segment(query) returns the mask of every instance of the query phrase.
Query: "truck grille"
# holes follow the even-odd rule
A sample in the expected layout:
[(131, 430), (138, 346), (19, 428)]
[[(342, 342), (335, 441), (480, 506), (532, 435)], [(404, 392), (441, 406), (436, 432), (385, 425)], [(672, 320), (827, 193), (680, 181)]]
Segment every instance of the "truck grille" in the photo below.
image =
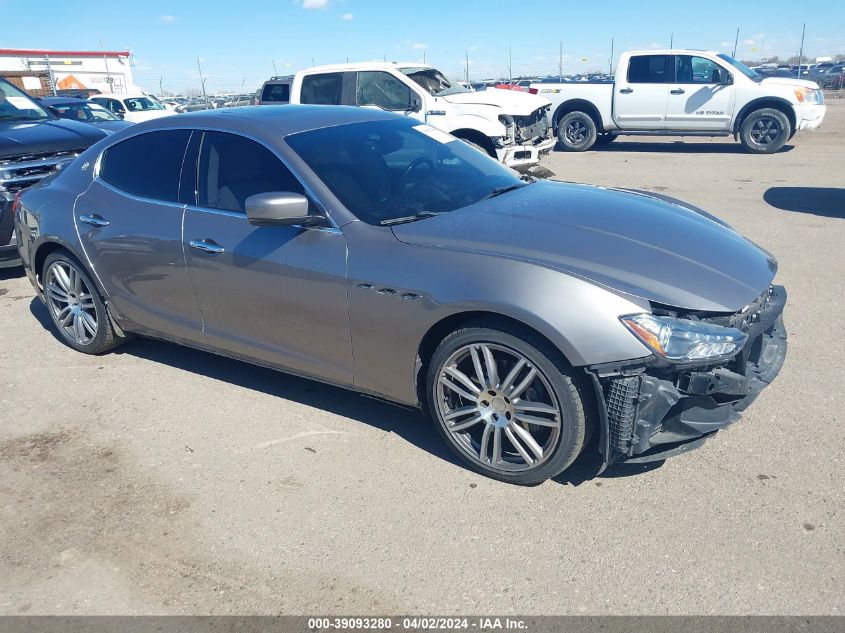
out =
[(85, 149), (79, 149), (20, 156), (10, 158), (0, 159), (0, 198), (10, 199), (19, 191), (36, 183), (46, 176), (54, 172), (58, 163), (75, 157)]
[(526, 116), (515, 116), (514, 120), (516, 127), (516, 139), (518, 143), (534, 142), (536, 140), (545, 138), (548, 131), (548, 122), (546, 114), (547, 108), (543, 107)]

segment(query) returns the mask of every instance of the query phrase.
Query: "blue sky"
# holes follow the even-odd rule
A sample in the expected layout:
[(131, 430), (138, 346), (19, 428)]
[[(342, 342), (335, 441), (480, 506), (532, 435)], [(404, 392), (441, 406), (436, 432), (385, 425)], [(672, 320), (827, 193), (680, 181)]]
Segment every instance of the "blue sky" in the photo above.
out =
[(845, 1), (819, 0), (810, 6), (786, 0), (735, 0), (729, 3), (655, 0), (584, 2), (557, 0), (504, 1), (432, 0), (411, 3), (392, 0), (111, 0), (37, 3), (37, 14), (30, 0), (0, 0), (0, 46), (14, 48), (90, 49), (131, 49), (135, 56), (135, 82), (147, 89), (157, 90), (161, 79), (166, 90), (177, 91), (199, 87), (196, 58), (201, 57), (209, 91), (253, 90), (276, 69), (282, 74), (316, 64), (378, 59), (409, 61), (425, 59), (451, 76), (462, 76), (467, 53), (471, 79), (507, 76), (510, 47), (514, 75), (557, 73), (559, 42), (563, 39), (564, 73), (607, 69), (611, 38), (615, 41), (615, 58), (622, 50), (668, 47), (673, 33), (675, 46), (731, 51), (737, 26), (741, 29), (738, 56), (744, 59), (795, 55), (799, 47), (802, 21), (808, 23), (804, 52), (812, 57), (845, 52)]

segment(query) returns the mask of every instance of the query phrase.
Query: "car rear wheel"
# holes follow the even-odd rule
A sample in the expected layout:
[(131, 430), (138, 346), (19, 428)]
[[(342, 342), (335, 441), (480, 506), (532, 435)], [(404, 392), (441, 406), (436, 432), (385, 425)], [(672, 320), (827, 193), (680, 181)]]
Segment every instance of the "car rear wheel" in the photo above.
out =
[(108, 317), (105, 306), (93, 282), (85, 270), (74, 258), (62, 252), (57, 252), (49, 255), (45, 260), (42, 277), (45, 298), (49, 314), (56, 329), (66, 343), (78, 351), (90, 354), (99, 354), (118, 346), (124, 340), (116, 334)]
[(771, 108), (763, 108), (753, 112), (746, 117), (740, 128), (740, 141), (748, 152), (762, 154), (774, 153), (783, 147), (791, 135), (791, 126), (789, 120), (785, 114), (779, 110)]
[(440, 343), (429, 364), (427, 379), (428, 405), (440, 433), (455, 453), (474, 470), (492, 478), (520, 485), (537, 484), (560, 473), (576, 459), (584, 446), (586, 425), (582, 391), (576, 378), (556, 349), (532, 331), (506, 323), (493, 321), (472, 324), (451, 334)]
[(588, 150), (595, 144), (597, 137), (597, 130), (596, 125), (592, 118), (584, 112), (576, 111), (565, 115), (560, 119), (557, 129), (557, 136), (560, 146), (567, 151), (579, 152)]

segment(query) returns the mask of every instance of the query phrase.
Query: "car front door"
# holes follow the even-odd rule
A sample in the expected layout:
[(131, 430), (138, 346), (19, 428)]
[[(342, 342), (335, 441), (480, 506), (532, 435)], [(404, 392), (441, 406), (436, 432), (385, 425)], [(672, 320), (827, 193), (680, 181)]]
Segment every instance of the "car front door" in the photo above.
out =
[(674, 77), (670, 85), (665, 129), (678, 130), (724, 131), (729, 129), (734, 107), (735, 93), (730, 74), (727, 69), (709, 58), (690, 55), (675, 55), (674, 60)]
[(308, 195), (300, 182), (274, 152), (253, 139), (230, 133), (208, 131), (203, 134), (199, 155), (195, 204), (187, 207), (184, 226), (184, 245), (191, 282), (204, 318), (206, 339), (209, 345), (235, 355), (338, 383), (352, 384), (352, 358), (347, 306), (346, 268), (347, 246), (343, 233), (337, 228), (304, 228), (293, 226), (253, 226), (245, 214), (245, 200), (255, 193), (290, 192)]
[(665, 130), (665, 121), (671, 72), (671, 55), (656, 55), (634, 55), (629, 58), (627, 73), (616, 77), (614, 84), (613, 105), (613, 114), (616, 124), (623, 130)]
[(135, 323), (143, 330), (181, 341), (202, 342), (202, 323), (185, 266), (181, 235), (184, 204), (179, 202), (180, 173), (192, 133), (188, 130), (163, 130), (149, 132), (131, 137), (104, 150), (96, 166), (97, 171), (90, 187), (78, 197), (74, 209), (75, 221), (85, 253), (108, 295), (110, 306), (119, 316)]

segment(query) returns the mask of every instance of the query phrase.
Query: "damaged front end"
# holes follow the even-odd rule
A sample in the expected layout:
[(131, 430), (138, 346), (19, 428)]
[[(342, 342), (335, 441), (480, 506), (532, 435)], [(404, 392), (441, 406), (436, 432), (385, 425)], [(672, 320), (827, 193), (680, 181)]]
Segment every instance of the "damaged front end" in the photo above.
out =
[(772, 286), (753, 303), (736, 314), (670, 314), (739, 330), (748, 336), (745, 343), (734, 355), (709, 364), (671, 363), (657, 356), (637, 362), (608, 364), (588, 367), (587, 371), (596, 387), (601, 428), (600, 448), (605, 467), (615, 462), (646, 462), (660, 460), (698, 447), (712, 434), (738, 420), (741, 413), (778, 374), (785, 360), (788, 337), (781, 317), (787, 299), (783, 286)]

